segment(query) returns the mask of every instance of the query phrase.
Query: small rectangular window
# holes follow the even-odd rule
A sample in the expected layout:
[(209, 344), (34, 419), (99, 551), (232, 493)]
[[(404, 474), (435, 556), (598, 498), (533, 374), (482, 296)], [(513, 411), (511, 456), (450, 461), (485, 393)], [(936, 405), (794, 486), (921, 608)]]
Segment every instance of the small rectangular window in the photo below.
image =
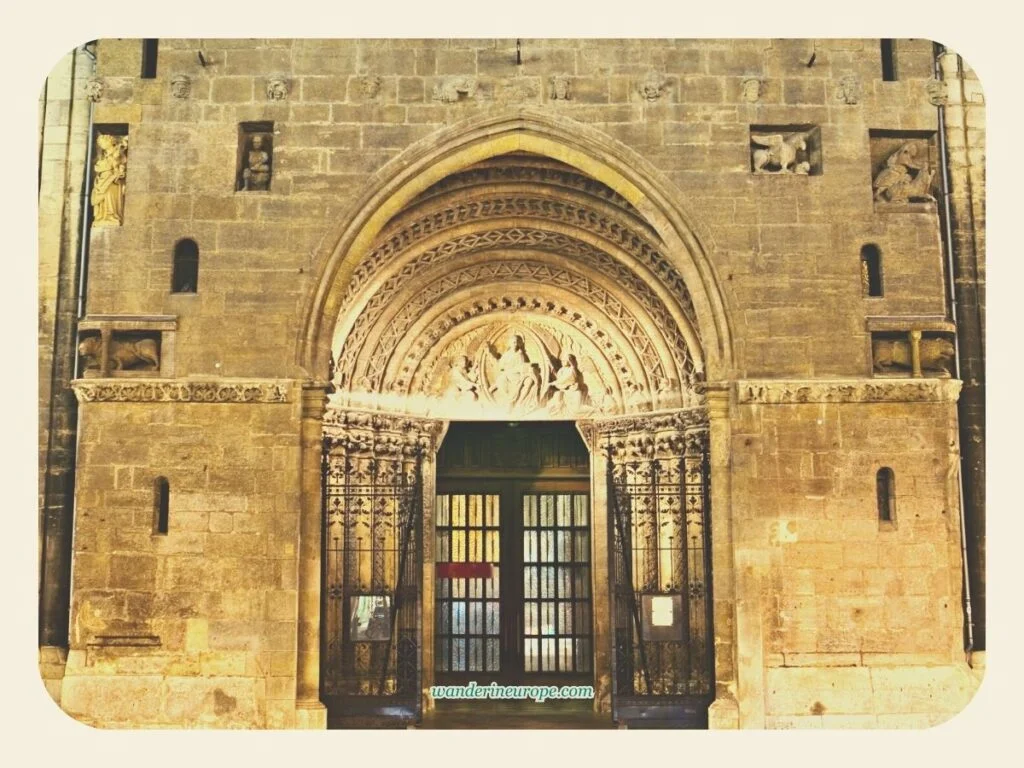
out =
[(158, 477), (155, 483), (155, 507), (154, 534), (161, 535), (167, 535), (169, 526), (169, 483), (167, 479), (163, 477)]
[(877, 495), (878, 515), (880, 524), (895, 524), (895, 502), (894, 473), (891, 468), (884, 467), (878, 470), (876, 477)]
[(883, 81), (897, 81), (896, 60), (896, 48), (894, 39), (881, 39), (880, 44)]
[(141, 77), (145, 79), (152, 79), (157, 77), (157, 65), (158, 39), (142, 39), (142, 56)]

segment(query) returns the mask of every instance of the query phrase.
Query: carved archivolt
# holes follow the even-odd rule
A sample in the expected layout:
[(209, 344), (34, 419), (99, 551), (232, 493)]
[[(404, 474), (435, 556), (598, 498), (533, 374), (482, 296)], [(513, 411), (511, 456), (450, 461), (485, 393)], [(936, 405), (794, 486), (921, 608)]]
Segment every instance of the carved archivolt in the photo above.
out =
[(181, 402), (204, 403), (289, 403), (288, 383), (280, 381), (190, 381), (142, 380), (138, 379), (113, 381), (92, 379), (74, 381), (72, 386), (80, 402)]
[[(441, 280), (425, 285), (414, 269), (395, 277), (376, 294), (353, 328), (338, 361), (338, 370), (344, 373), (353, 370), (360, 345), (385, 310), (394, 306), (394, 292), (413, 281), (422, 287), (412, 299), (403, 305), (397, 316), (393, 317), (372, 351), (364, 374), (373, 388), (380, 387), (382, 371), (397, 342), (424, 311), (452, 291), (469, 285), (513, 281), (538, 282), (570, 289), (612, 321), (626, 333), (653, 376), (664, 379), (668, 375), (639, 319), (625, 307), (624, 302), (593, 280), (576, 271), (527, 260), (502, 261), (477, 264), (445, 273)], [(667, 338), (679, 375), (694, 372), (695, 366), (687, 351), (686, 343), (667, 308), (642, 280), (628, 269), (604, 253), (577, 242), (588, 258), (584, 261), (597, 272), (608, 277), (631, 292), (633, 298), (650, 314)], [(514, 237), (526, 233), (512, 232)]]
[(605, 186), (561, 164), (524, 154), (512, 154), (457, 173), (423, 192), (385, 226), (378, 241), (351, 273), (337, 321), (333, 402), (340, 407), (377, 408), (440, 418), (467, 418), (470, 411), (481, 418), (560, 418), (642, 411), (702, 402), (703, 353), (696, 330), (696, 313), (687, 286), (665, 254), (655, 232), (630, 204)]

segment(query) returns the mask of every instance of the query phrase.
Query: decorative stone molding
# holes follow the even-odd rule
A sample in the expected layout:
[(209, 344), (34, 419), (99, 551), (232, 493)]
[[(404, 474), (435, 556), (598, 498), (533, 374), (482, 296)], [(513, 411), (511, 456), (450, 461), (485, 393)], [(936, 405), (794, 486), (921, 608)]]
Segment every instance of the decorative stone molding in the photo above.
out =
[(475, 77), (467, 76), (451, 76), (445, 78), (434, 87), (433, 94), (433, 99), (445, 103), (457, 103), (463, 96), (467, 101), (475, 98), (477, 91), (477, 81)]
[(169, 381), (163, 380), (80, 379), (72, 382), (72, 387), (80, 402), (135, 402), (140, 403), (163, 402), (218, 403), (289, 403), (289, 382), (284, 380), (234, 380), (230, 379)]
[(86, 82), (85, 87), (85, 94), (88, 100), (95, 103), (102, 99), (104, 88), (104, 83), (101, 79), (95, 78)]
[(187, 75), (181, 74), (173, 76), (170, 82), (170, 91), (173, 97), (180, 99), (186, 99), (190, 96), (191, 90), (191, 80)]
[(280, 101), (287, 98), (289, 91), (289, 81), (282, 75), (275, 75), (268, 78), (266, 89), (266, 95), (269, 101)]
[(571, 77), (568, 75), (553, 75), (550, 79), (550, 96), (552, 100), (571, 100)]
[(764, 87), (763, 81), (759, 78), (747, 78), (742, 83), (742, 96), (744, 101), (750, 103), (755, 103), (759, 100), (763, 93)]
[(659, 100), (668, 86), (667, 79), (663, 73), (653, 71), (648, 73), (638, 85), (637, 89), (642, 98), (649, 102), (654, 102)]
[(438, 448), (445, 426), (443, 421), (376, 412), (352, 410), (328, 405), (323, 419), (325, 443), (325, 449), (329, 451), (339, 448), (349, 453), (369, 453), (378, 456), (413, 455), (420, 452), (431, 452)]
[(888, 402), (955, 402), (959, 396), (961, 381), (952, 379), (914, 380), (894, 380), (888, 381), (853, 379), (830, 381), (783, 380), (741, 380), (736, 382), (737, 403), (743, 404), (853, 403)]
[(836, 100), (848, 105), (855, 105), (859, 103), (861, 96), (861, 83), (859, 78), (853, 74), (847, 74), (840, 78), (836, 91)]

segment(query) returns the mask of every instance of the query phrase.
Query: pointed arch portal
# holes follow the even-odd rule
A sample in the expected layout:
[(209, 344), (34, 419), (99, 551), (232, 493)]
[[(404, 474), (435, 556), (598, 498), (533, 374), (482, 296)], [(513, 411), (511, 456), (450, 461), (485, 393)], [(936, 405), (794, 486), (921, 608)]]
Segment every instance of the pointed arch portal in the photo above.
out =
[[(713, 269), (671, 186), (639, 156), (585, 126), (524, 110), (510, 116), (474, 119), (411, 148), (385, 168), (334, 242), (307, 310), (298, 363), (330, 381), (322, 454), (324, 563), (321, 612), (320, 693), (333, 718), (389, 713), (416, 719), (432, 704), (423, 694), (434, 680), (463, 671), (485, 679), (498, 659), (522, 659), (530, 642), (564, 657), (596, 687), (595, 708), (623, 721), (665, 717), (681, 725), (701, 726), (714, 693), (711, 623), (707, 381), (728, 377), (732, 364), (730, 333)], [(527, 637), (506, 620), (488, 636), (484, 611), (499, 604), (490, 575), (460, 570), (489, 567), (486, 545), (474, 551), (467, 542), (527, 532), (552, 543), (539, 565), (502, 573), (502, 589), (524, 596), (523, 578), (550, 579), (551, 597), (536, 597), (530, 626)], [(511, 478), (516, 459), (483, 460), (512, 423), (573, 422), (590, 454), (583, 479), (560, 496), (540, 481), (559, 475), (558, 456), (536, 443), (537, 462)], [(437, 455), (451, 422), (494, 422), (492, 435), (465, 449), (472, 481), (446, 476), (438, 487)], [(521, 520), (529, 504), (564, 504), (586, 522), (586, 551), (557, 549), (584, 530), (566, 521)], [(554, 616), (566, 606), (586, 604), (586, 619)], [(586, 602), (561, 595), (563, 587), (575, 595), (586, 572)], [(500, 498), (502, 518), (515, 519), (507, 530), (496, 523)], [(453, 529), (455, 504), (466, 519)], [(501, 485), (503, 496), (480, 491)]]

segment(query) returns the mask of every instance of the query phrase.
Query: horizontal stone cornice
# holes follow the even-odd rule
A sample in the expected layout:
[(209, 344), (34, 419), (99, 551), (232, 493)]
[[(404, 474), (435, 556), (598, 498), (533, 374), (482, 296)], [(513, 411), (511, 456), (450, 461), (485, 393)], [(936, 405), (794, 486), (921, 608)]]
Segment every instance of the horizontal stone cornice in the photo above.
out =
[(293, 401), (292, 381), (279, 379), (246, 379), (224, 378), (188, 380), (148, 379), (141, 378), (121, 379), (78, 379), (71, 383), (79, 402), (134, 402), (141, 403), (164, 402), (213, 403), (287, 403)]
[(737, 404), (857, 403), (894, 402), (957, 402), (962, 382), (955, 379), (867, 379), (815, 380), (762, 379), (758, 380), (739, 380), (735, 382)]

